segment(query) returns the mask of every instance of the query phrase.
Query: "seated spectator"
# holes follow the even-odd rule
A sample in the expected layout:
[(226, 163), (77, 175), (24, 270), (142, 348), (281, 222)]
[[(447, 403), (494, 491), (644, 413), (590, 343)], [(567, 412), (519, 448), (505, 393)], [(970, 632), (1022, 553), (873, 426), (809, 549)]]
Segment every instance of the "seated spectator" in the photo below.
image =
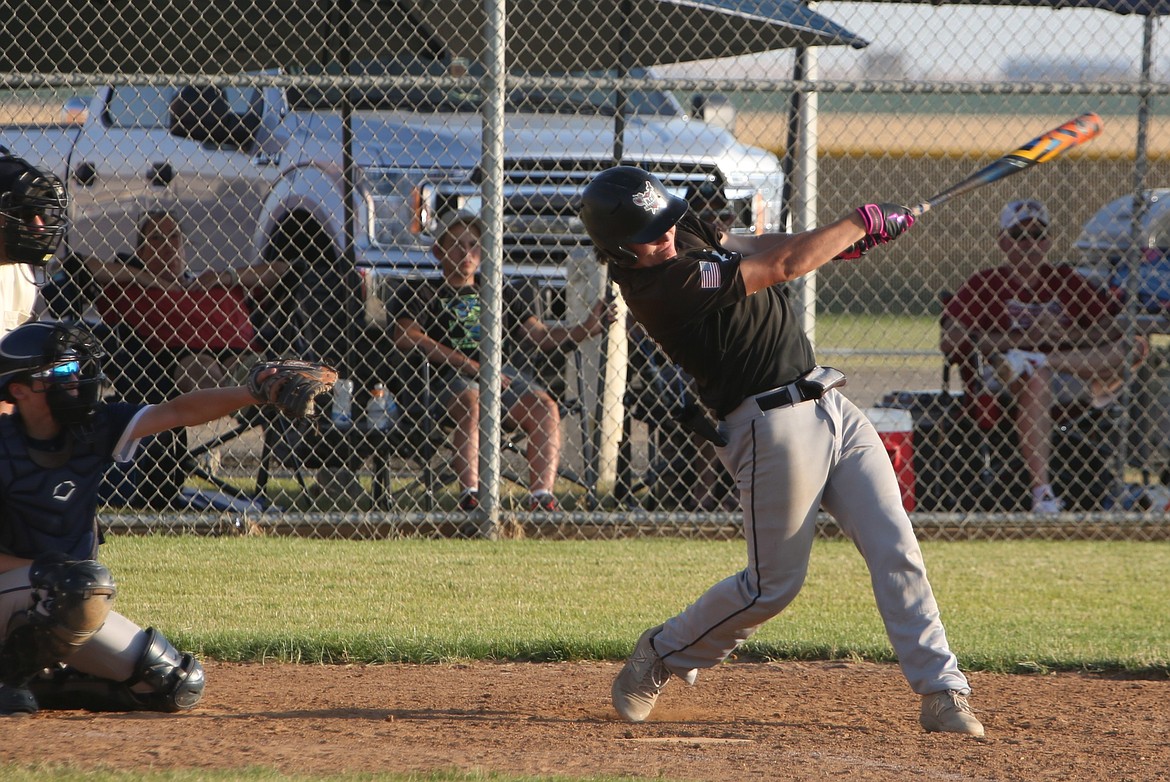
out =
[(947, 356), (979, 354), (985, 371), (981, 380), (989, 390), (1010, 397), (1014, 402), (1014, 424), (1019, 436), (1021, 454), (1031, 477), (1031, 511), (1044, 514), (1060, 513), (1064, 505), (1051, 486), (1049, 470), (1054, 405), (1083, 399), (1097, 409), (1113, 404), (1129, 367), (1140, 365), (1148, 351), (1148, 343), (1139, 336), (1132, 345), (1124, 340), (1124, 330), (1117, 321), (1123, 305), (1110, 291), (1092, 285), (1071, 266), (1050, 264), (1046, 258), (1051, 245), (1049, 212), (1043, 203), (1035, 200), (1012, 201), (1002, 210), (997, 242), (1009, 263), (973, 274), (945, 305), (940, 347)]
[[(460, 508), (470, 511), (478, 507), (479, 351), (481, 310), (478, 273), (480, 265), (482, 225), (475, 216), (464, 213), (444, 214), (431, 251), (442, 264), (442, 280), (427, 280), (415, 287), (402, 286), (391, 310), (396, 313), (394, 343), (403, 350), (417, 349), (438, 369), (443, 388), (439, 396), (454, 420), (455, 466), (462, 489)], [(552, 489), (557, 472), (561, 448), (560, 416), (556, 400), (530, 376), (517, 369), (529, 360), (521, 351), (526, 348), (545, 353), (600, 335), (614, 319), (614, 307), (599, 300), (583, 322), (571, 327), (545, 324), (534, 315), (531, 295), (523, 288), (509, 288), (505, 295), (504, 330), (506, 355), (502, 381), (502, 406), (506, 420), (520, 427), (526, 433), (530, 488), (529, 510), (556, 510)]]
[(149, 211), (140, 222), (133, 256), (125, 261), (105, 262), (89, 260), (87, 266), (101, 292), (96, 306), (106, 325), (126, 324), (151, 353), (171, 367), (177, 392), (216, 387), (230, 380), (239, 381), (257, 358), (253, 351), (256, 334), (251, 318), (250, 291), (275, 284), (288, 266), (282, 263), (260, 264), (239, 269), (209, 270), (195, 277), (188, 269), (184, 248), (184, 237), (179, 221), (166, 211)]
[(648, 426), (657, 456), (650, 465), (646, 485), (651, 509), (683, 509), (693, 511), (731, 511), (738, 508), (733, 479), (719, 461), (714, 442), (697, 433), (683, 420), (702, 413), (692, 377), (676, 364), (651, 340), (644, 327), (631, 318), (629, 328), (629, 375), (627, 379), (627, 410), (630, 415)]

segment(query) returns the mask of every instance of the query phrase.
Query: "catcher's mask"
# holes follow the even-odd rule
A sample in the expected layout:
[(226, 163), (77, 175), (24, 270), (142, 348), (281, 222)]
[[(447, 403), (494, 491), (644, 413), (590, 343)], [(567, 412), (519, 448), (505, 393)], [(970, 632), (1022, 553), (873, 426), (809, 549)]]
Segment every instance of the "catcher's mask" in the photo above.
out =
[(14, 402), (9, 386), (13, 381), (33, 385), (35, 380), (42, 383), (50, 410), (55, 420), (65, 427), (88, 423), (96, 409), (105, 377), (101, 369), (101, 361), (105, 353), (97, 339), (83, 328), (58, 322), (42, 321), (22, 325), (0, 339), (0, 397), (3, 401)]
[(589, 235), (603, 260), (620, 265), (634, 265), (638, 257), (625, 246), (650, 242), (665, 234), (687, 211), (688, 205), (685, 199), (670, 194), (659, 179), (640, 168), (629, 166), (616, 166), (600, 173), (583, 189), (580, 216)]
[(0, 217), (3, 221), (3, 237), (6, 262), (44, 266), (52, 259), (65, 233), (68, 196), (60, 180), (51, 173), (42, 172), (21, 158), (8, 155), (0, 158)]

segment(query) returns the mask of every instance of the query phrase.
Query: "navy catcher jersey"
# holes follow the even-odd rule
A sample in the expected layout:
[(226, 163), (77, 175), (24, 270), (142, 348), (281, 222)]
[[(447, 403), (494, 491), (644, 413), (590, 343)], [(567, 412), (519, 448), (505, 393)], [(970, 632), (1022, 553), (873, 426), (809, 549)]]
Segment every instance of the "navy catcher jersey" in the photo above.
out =
[(723, 418), (747, 398), (793, 381), (815, 366), (814, 352), (783, 292), (776, 285), (748, 296), (739, 266), (743, 256), (722, 249), (702, 248), (689, 250), (664, 263), (646, 268), (634, 268), (611, 265), (611, 273), (632, 313), (664, 352), (694, 378), (704, 403)]
[(71, 433), (65, 435), (73, 440), (71, 457), (60, 467), (48, 468), (37, 465), (29, 454), (30, 441), (19, 422), (19, 415), (0, 416), (0, 552), (31, 559), (41, 554), (56, 550), (74, 559), (95, 559), (99, 542), (96, 518), (100, 482), (107, 468), (115, 461), (114, 453), (128, 425), (145, 405), (125, 403), (99, 405), (93, 422), (83, 434)]

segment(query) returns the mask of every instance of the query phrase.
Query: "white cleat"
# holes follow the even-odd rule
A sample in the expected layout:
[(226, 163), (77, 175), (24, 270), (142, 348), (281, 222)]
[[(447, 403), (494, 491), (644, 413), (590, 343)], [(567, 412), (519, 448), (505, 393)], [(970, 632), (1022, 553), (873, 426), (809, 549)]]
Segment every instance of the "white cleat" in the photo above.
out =
[[(660, 693), (673, 674), (653, 647), (652, 640), (663, 628), (663, 624), (644, 631), (639, 639), (632, 654), (612, 685), (611, 694), (614, 707), (621, 717), (630, 722), (642, 722), (648, 717)], [(682, 677), (688, 684), (694, 684), (698, 670), (692, 670)]]
[(984, 737), (984, 727), (974, 714), (965, 694), (957, 690), (945, 690), (923, 696), (920, 717), (920, 724), (928, 732), (950, 732), (980, 737)]

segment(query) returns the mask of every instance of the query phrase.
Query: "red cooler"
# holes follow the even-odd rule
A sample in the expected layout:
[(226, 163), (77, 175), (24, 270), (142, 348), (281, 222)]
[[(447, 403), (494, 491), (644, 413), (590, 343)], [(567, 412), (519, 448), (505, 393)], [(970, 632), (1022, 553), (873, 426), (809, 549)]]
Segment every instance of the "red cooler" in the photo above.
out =
[(891, 461), (901, 489), (904, 508), (909, 512), (915, 509), (915, 479), (913, 459), (913, 417), (911, 411), (891, 408), (869, 408), (864, 411), (877, 430)]

